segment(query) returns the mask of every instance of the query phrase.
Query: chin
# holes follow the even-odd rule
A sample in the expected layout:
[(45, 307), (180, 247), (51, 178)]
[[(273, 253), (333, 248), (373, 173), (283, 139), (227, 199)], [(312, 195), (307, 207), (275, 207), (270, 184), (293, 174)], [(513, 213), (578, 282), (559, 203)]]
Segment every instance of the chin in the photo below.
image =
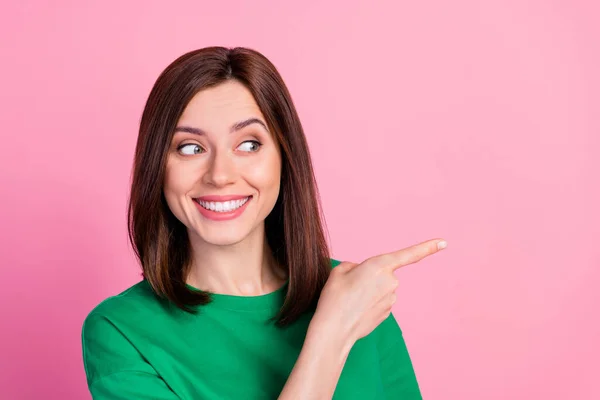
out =
[(246, 236), (242, 236), (238, 234), (236, 235), (229, 235), (220, 233), (222, 234), (199, 235), (202, 241), (210, 245), (217, 246), (231, 246), (239, 243), (243, 241)]
[(246, 227), (242, 227), (238, 224), (231, 224), (233, 225), (228, 227), (224, 226), (203, 226), (199, 229), (196, 230), (195, 234), (201, 241), (213, 246), (228, 246), (237, 244), (243, 241), (250, 236), (252, 230)]

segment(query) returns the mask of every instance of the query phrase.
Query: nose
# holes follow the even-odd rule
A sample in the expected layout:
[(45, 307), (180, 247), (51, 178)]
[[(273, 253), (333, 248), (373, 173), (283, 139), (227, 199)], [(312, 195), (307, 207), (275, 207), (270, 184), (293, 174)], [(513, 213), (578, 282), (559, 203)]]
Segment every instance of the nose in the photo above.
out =
[(237, 173), (235, 164), (230, 154), (224, 151), (214, 151), (212, 156), (209, 161), (210, 165), (203, 178), (204, 183), (218, 187), (222, 187), (235, 182)]

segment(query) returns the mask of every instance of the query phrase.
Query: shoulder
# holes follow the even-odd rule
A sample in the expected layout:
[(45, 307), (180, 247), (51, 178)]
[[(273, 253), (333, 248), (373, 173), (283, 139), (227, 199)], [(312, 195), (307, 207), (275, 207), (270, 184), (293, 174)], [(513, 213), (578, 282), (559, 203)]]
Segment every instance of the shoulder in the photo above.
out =
[(341, 261), (331, 258), (330, 259), (332, 269), (339, 265), (340, 263), (341, 265)]
[(82, 331), (82, 337), (92, 338), (106, 335), (108, 330), (112, 330), (122, 326), (134, 326), (138, 324), (147, 323), (155, 316), (165, 310), (165, 303), (155, 295), (150, 286), (146, 281), (141, 281), (118, 294), (107, 298), (94, 307), (88, 314), (83, 322)]
[(86, 321), (96, 319), (100, 317), (116, 317), (139, 311), (144, 308), (152, 307), (155, 303), (159, 301), (146, 281), (142, 281), (126, 289), (120, 293), (109, 297), (105, 299), (93, 308), (86, 317)]
[(89, 383), (90, 382), (123, 368), (133, 369), (140, 360), (140, 355), (134, 344), (140, 342), (140, 337), (144, 336), (156, 322), (156, 316), (160, 314), (161, 301), (154, 294), (147, 282), (143, 281), (132, 286), (118, 294), (107, 298), (92, 309), (84, 320), (81, 332), (81, 339), (84, 365)]

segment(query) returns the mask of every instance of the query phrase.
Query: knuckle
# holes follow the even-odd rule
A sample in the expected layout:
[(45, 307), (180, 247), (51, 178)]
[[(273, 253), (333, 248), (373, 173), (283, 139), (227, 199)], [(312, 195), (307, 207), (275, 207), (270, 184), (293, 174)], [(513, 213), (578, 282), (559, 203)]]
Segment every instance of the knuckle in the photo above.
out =
[(392, 255), (388, 254), (384, 254), (379, 257), (380, 264), (386, 264), (393, 261), (393, 259)]
[(391, 289), (389, 290), (394, 290), (398, 287), (399, 283), (399, 281), (393, 272), (388, 272), (385, 276), (385, 286), (389, 288)]
[(373, 257), (369, 258), (369, 262), (376, 267), (381, 267), (385, 265), (390, 262), (390, 255), (388, 254), (383, 254)]
[(385, 277), (385, 270), (382, 268), (375, 268), (373, 272), (373, 273), (376, 277), (381, 278), (382, 276)]

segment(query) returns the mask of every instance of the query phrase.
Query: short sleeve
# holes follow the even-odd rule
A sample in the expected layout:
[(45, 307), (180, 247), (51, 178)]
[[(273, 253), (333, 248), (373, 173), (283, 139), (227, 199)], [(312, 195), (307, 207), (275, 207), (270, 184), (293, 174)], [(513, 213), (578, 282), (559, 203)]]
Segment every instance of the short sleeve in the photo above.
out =
[(383, 385), (386, 398), (392, 399), (415, 400), (421, 400), (422, 397), (413, 367), (403, 336), (402, 332), (393, 314), (389, 314), (391, 315), (374, 330), (380, 362)]
[(89, 390), (94, 400), (150, 400), (178, 400), (179, 398), (160, 377), (153, 368), (141, 355), (129, 341), (109, 319), (94, 310), (85, 320), (82, 331), (82, 346), (84, 366)]

